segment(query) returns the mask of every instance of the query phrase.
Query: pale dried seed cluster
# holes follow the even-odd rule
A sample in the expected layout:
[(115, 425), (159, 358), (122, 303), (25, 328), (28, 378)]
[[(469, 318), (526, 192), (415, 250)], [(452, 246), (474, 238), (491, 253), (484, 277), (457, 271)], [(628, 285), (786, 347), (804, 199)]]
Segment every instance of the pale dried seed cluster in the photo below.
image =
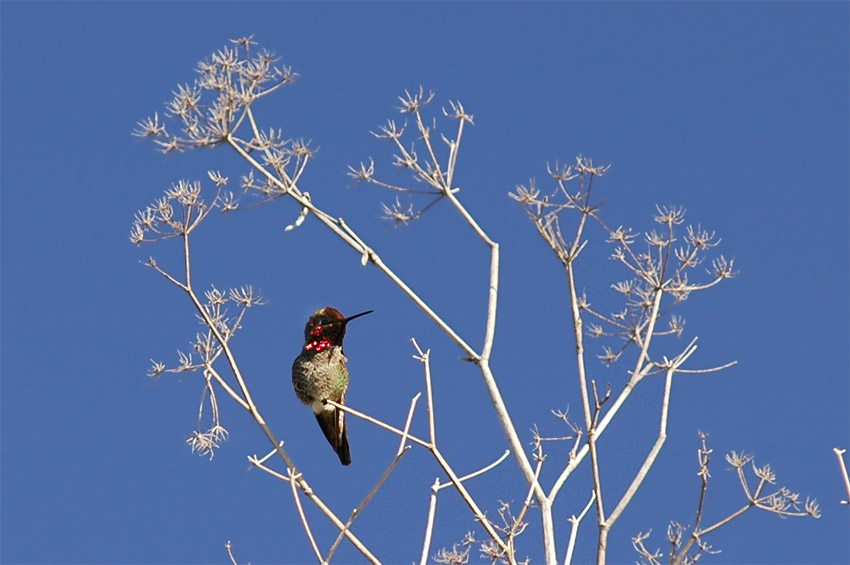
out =
[[(200, 62), (196, 70), (199, 76), (192, 84), (179, 85), (173, 93), (173, 99), (166, 103), (166, 116), (178, 120), (181, 133), (172, 135), (164, 123), (160, 121), (158, 113), (138, 123), (133, 135), (152, 138), (155, 144), (165, 153), (201, 147), (211, 147), (225, 142), (228, 134), (236, 130), (245, 118), (245, 110), (258, 99), (273, 92), (282, 86), (293, 82), (298, 76), (288, 67), (274, 66), (278, 59), (273, 53), (263, 50), (254, 54), (251, 47), (257, 44), (249, 37), (231, 41), (233, 46), (224, 48), (212, 54), (209, 60)], [(267, 138), (257, 141), (258, 146), (266, 143), (276, 147), (275, 142)]]
[[(460, 190), (453, 186), (457, 156), (465, 123), (474, 125), (473, 116), (467, 113), (460, 102), (449, 101), (450, 110), (442, 109), (443, 116), (458, 121), (458, 131), (452, 139), (440, 133), (440, 137), (449, 150), (445, 160), (439, 160), (437, 148), (432, 144), (432, 138), (437, 130), (436, 117), (427, 123), (421, 111), (435, 98), (433, 92), (426, 93), (421, 86), (415, 93), (405, 91), (405, 95), (398, 98), (402, 105), (397, 109), (403, 114), (410, 114), (415, 125), (417, 138), (407, 146), (401, 141), (407, 128), (407, 122), (400, 126), (392, 119), (371, 134), (377, 138), (389, 140), (397, 151), (393, 156), (393, 164), (398, 168), (408, 170), (414, 182), (428, 186), (422, 190), (385, 182), (376, 178), (374, 160), (370, 158), (368, 167), (363, 161), (357, 167), (349, 166), (348, 176), (360, 183), (365, 182), (392, 191), (408, 194), (408, 199), (415, 195), (431, 195), (417, 210), (412, 201), (402, 203), (397, 196), (391, 204), (381, 203), (382, 218), (391, 221), (396, 226), (404, 225), (419, 218), (430, 208), (448, 195)], [(424, 158), (417, 153), (417, 141), (422, 145)]]
[(652, 229), (643, 236), (644, 250), (636, 249), (637, 234), (627, 227), (609, 228), (598, 216), (599, 205), (591, 204), (591, 191), (595, 178), (604, 175), (609, 167), (594, 166), (591, 160), (579, 155), (574, 165), (549, 167), (549, 174), (558, 184), (553, 194), (543, 196), (532, 180), (528, 186), (521, 185), (508, 195), (522, 205), (544, 239), (563, 263), (571, 262), (583, 248), (583, 242), (565, 240), (561, 228), (562, 212), (569, 209), (595, 221), (607, 232), (607, 241), (615, 246), (610, 257), (625, 266), (634, 277), (611, 284), (611, 288), (624, 296), (624, 309), (605, 315), (593, 309), (585, 295), (579, 296), (579, 308), (602, 323), (588, 323), (586, 330), (588, 335), (595, 338), (614, 337), (622, 342), (616, 346), (603, 346), (598, 358), (607, 364), (615, 363), (631, 344), (641, 348), (651, 319), (653, 299), (657, 290), (663, 290), (673, 301), (660, 313), (660, 317), (669, 316), (667, 329), (654, 328), (653, 336), (681, 335), (686, 321), (682, 317), (668, 314), (675, 303), (686, 300), (692, 292), (706, 289), (735, 276), (734, 261), (721, 256), (712, 260), (712, 269), (707, 271), (712, 278), (708, 281), (696, 284), (689, 281), (689, 272), (704, 261), (703, 254), (720, 244), (720, 239), (699, 225), (686, 227), (682, 245), (677, 245), (676, 227), (684, 223), (686, 212), (680, 207), (656, 206), (655, 222), (664, 227), (660, 230)]

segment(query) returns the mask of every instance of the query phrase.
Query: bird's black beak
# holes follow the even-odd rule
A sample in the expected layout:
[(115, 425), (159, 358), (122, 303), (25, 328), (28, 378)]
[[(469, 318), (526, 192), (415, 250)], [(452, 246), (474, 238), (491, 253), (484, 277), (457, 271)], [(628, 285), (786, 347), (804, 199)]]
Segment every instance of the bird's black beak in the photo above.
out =
[(369, 311), (362, 312), (344, 319), (344, 323), (346, 324), (352, 320), (359, 317), (369, 314), (373, 312), (373, 310), (369, 310)]

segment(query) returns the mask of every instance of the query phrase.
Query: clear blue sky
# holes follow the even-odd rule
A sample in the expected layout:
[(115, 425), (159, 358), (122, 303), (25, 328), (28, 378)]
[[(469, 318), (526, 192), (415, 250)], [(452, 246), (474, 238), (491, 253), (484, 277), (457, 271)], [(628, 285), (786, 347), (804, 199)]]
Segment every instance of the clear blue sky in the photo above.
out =
[[(194, 65), (233, 38), (251, 34), (302, 76), (257, 107), (263, 123), (321, 147), (302, 183), (314, 200), (355, 227), (383, 257), (475, 346), (481, 342), (487, 268), (487, 251), (448, 206), (438, 206), (413, 225), (397, 230), (380, 221), (379, 203), (391, 197), (345, 177), (346, 166), (371, 157), (392, 181), (390, 150), (367, 133), (395, 114), (396, 95), (421, 84), (437, 93), (432, 110), (459, 98), (476, 121), (465, 133), (456, 183), (469, 210), (502, 246), (502, 281), (494, 370), (524, 441), (534, 423), (553, 436), (561, 431), (549, 410), (578, 405), (565, 282), (561, 268), (507, 191), (533, 177), (547, 191), (546, 163), (583, 154), (613, 167), (597, 188), (607, 223), (649, 231), (655, 203), (685, 206), (690, 221), (719, 232), (724, 255), (735, 258), (740, 276), (682, 304), (686, 335), (656, 353), (674, 355), (692, 336), (700, 336), (694, 369), (737, 359), (738, 365), (720, 374), (683, 376), (676, 382), (667, 445), (647, 482), (611, 534), (611, 562), (634, 562), (630, 537), (653, 528), (650, 547), (662, 546), (668, 520), (691, 523), (698, 493), (696, 470), (697, 430), (708, 431), (714, 454), (707, 520), (719, 518), (745, 502), (722, 454), (742, 450), (776, 469), (780, 484), (819, 500), (823, 518), (785, 520), (755, 511), (707, 540), (723, 552), (707, 562), (847, 563), (848, 511), (832, 447), (848, 446), (848, 3), (361, 4), (231, 3), (1, 3), (2, 19), (2, 458), (2, 559), (4, 563), (223, 563), (228, 539), (241, 562), (309, 562), (313, 560), (286, 487), (248, 466), (246, 455), (267, 452), (267, 441), (236, 406), (224, 402), (221, 415), (232, 436), (212, 462), (191, 454), (184, 442), (194, 427), (202, 389), (197, 375), (145, 377), (151, 357), (171, 364), (199, 330), (185, 296), (139, 263), (151, 255), (172, 266), (180, 259), (174, 242), (137, 248), (127, 241), (133, 215), (179, 178), (206, 180), (207, 168), (220, 169), (236, 185), (247, 168), (224, 149), (162, 156), (147, 142), (130, 137), (136, 121), (160, 111), (176, 84), (194, 80)], [(284, 200), (272, 206), (207, 221), (195, 238), (197, 287), (254, 284), (269, 304), (250, 312), (234, 344), (260, 408), (322, 497), (343, 517), (360, 502), (393, 456), (396, 439), (360, 421), (351, 421), (352, 466), (342, 468), (291, 388), (289, 372), (308, 313), (329, 303), (348, 313), (375, 309), (352, 328), (346, 343), (352, 374), (349, 404), (399, 423), (411, 398), (425, 386), (408, 339), (432, 349), (438, 414), (446, 455), (463, 474), (490, 462), (506, 448), (475, 367), (457, 361), (460, 353), (398, 290), (313, 220), (285, 234), (298, 209)], [(387, 563), (418, 560), (430, 486), (440, 471), (425, 451), (414, 448), (354, 528)], [(601, 445), (613, 491), (622, 488), (655, 437), (658, 389), (651, 383), (633, 398)], [(521, 501), (516, 465), (510, 461), (469, 487), (493, 517), (501, 500)], [(582, 264), (578, 282), (597, 305), (613, 304), (609, 284), (626, 276), (602, 251)], [(453, 493), (442, 491), (433, 548), (450, 545), (477, 527)], [(558, 529), (562, 555), (568, 516), (579, 511), (591, 489), (586, 472), (577, 474), (560, 497)], [(592, 376), (620, 390), (627, 367), (591, 363)], [(576, 552), (577, 561), (593, 560), (593, 519), (587, 519)], [(519, 549), (539, 562), (537, 523)], [(550, 483), (565, 452), (552, 446), (544, 481)], [(310, 513), (323, 548), (334, 538), (330, 526)], [(344, 544), (339, 562), (360, 561)], [(425, 434), (423, 410), (414, 427)]]

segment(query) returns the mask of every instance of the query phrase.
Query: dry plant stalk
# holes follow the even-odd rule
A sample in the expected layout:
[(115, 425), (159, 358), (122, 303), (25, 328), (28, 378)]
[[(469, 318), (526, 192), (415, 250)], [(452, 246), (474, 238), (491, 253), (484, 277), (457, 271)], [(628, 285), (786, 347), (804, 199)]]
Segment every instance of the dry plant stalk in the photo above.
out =
[[(441, 114), (458, 125), (450, 137), (439, 134), (448, 151), (442, 160), (436, 140), (437, 122), (423, 114), (435, 95), (422, 89), (399, 97), (404, 124), (389, 120), (372, 135), (389, 142), (395, 152), (393, 165), (409, 172), (418, 189), (378, 179), (374, 160), (349, 168), (351, 178), (397, 193), (393, 203), (382, 205), (385, 217), (399, 226), (416, 220), (445, 199), (489, 251), (490, 262), (483, 344), (476, 349), (385, 263), (345, 220), (324, 210), (299, 183), (314, 152), (306, 142), (284, 138), (280, 130), (260, 128), (253, 106), (259, 99), (294, 81), (297, 76), (289, 67), (277, 67), (274, 54), (256, 50), (251, 37), (236, 40), (198, 65), (199, 77), (193, 85), (180, 85), (167, 105), (167, 118), (179, 124), (180, 134), (172, 134), (157, 114), (139, 123), (135, 135), (151, 138), (163, 152), (222, 146), (232, 148), (251, 168), (240, 180), (243, 192), (258, 198), (247, 206), (234, 193), (224, 190), (230, 180), (218, 172), (208, 173), (216, 192), (205, 200), (199, 182), (179, 181), (162, 198), (136, 214), (130, 240), (138, 244), (178, 237), (183, 243), (183, 274), (168, 273), (151, 257), (146, 264), (187, 294), (207, 329), (197, 335), (190, 354), (179, 353), (180, 364), (172, 369), (155, 361), (149, 375), (201, 370), (205, 381), (198, 428), (189, 441), (193, 450), (212, 457), (228, 433), (219, 420), (217, 389), (248, 412), (267, 437), (273, 449), (263, 457), (248, 457), (254, 466), (289, 485), (296, 508), (318, 563), (329, 563), (344, 537), (370, 562), (380, 562), (350, 528), (413, 444), (428, 450), (446, 477), (433, 481), (420, 561), (425, 564), (430, 554), (438, 493), (449, 486), (458, 493), (489, 538), (477, 541), (471, 532), (450, 550), (443, 548), (431, 557), (440, 563), (466, 563), (472, 546), (477, 544), (483, 556), (494, 562), (517, 563), (517, 538), (526, 528), (525, 516), (534, 507), (541, 517), (544, 561), (558, 563), (553, 508), (562, 487), (589, 454), (594, 489), (579, 516), (573, 515), (563, 563), (571, 563), (579, 524), (592, 506), (596, 509), (598, 563), (606, 562), (608, 534), (646, 478), (666, 439), (673, 381), (679, 373), (712, 373), (735, 363), (703, 369), (684, 367), (697, 349), (695, 338), (671, 358), (657, 353), (656, 336), (681, 335), (685, 321), (669, 312), (678, 303), (735, 275), (734, 262), (721, 255), (712, 260), (707, 280), (694, 284), (688, 276), (721, 241), (699, 226), (687, 226), (683, 236), (676, 231), (684, 221), (683, 209), (658, 207), (655, 220), (660, 227), (643, 235), (644, 249), (638, 249), (638, 235), (622, 227), (611, 229), (599, 216), (600, 204), (591, 202), (593, 183), (609, 169), (580, 156), (572, 166), (548, 168), (557, 188), (543, 197), (533, 181), (509, 194), (524, 208), (538, 232), (565, 270), (576, 349), (576, 374), (582, 410), (581, 424), (572, 422), (566, 412), (552, 411), (571, 431), (561, 438), (541, 437), (535, 427), (533, 449), (527, 452), (516, 430), (490, 364), (496, 326), (500, 263), (499, 246), (462, 204), (454, 177), (464, 128), (475, 122), (460, 102), (451, 102)], [(417, 360), (423, 363), (429, 428), (428, 440), (408, 433), (419, 396), (414, 397), (403, 429), (347, 406), (333, 406), (401, 437), (398, 452), (359, 507), (343, 523), (312, 489), (261, 415), (229, 344), (249, 308), (263, 303), (250, 286), (223, 292), (213, 287), (201, 302), (192, 281), (190, 235), (217, 207), (225, 213), (271, 203), (285, 197), (294, 201), (301, 211), (287, 230), (296, 229), (311, 215), (359, 255), (361, 266), (374, 265), (456, 344), (467, 360), (477, 365), (509, 448), (499, 459), (478, 471), (460, 477), (438, 449), (430, 355), (413, 340)], [(659, 401), (658, 434), (624, 493), (606, 491), (599, 456), (601, 436), (637, 386), (651, 374), (664, 374), (664, 389)], [(769, 467), (752, 468), (761, 481), (751, 492), (742, 471), (749, 459), (732, 453), (749, 505), (708, 528), (700, 528), (707, 477), (708, 452), (704, 436), (700, 459), (703, 484), (695, 526), (686, 542), (683, 527), (671, 525), (671, 563), (688, 563), (711, 550), (701, 538), (754, 506), (786, 516), (817, 515), (817, 505), (807, 500), (804, 513), (797, 508), (798, 495), (782, 489), (767, 496), (761, 490), (774, 479)], [(591, 224), (598, 225), (614, 248), (612, 258), (626, 268), (630, 278), (611, 286), (624, 297), (624, 309), (609, 315), (596, 311), (576, 283), (576, 268)], [(492, 469), (512, 454), (527, 485), (519, 512), (502, 502), (496, 511), (499, 521), (491, 520), (463, 483)], [(602, 395), (587, 369), (585, 343), (585, 337), (620, 341), (616, 347), (605, 346), (598, 358), (606, 364), (616, 363), (630, 347), (636, 356), (627, 384), (614, 395), (609, 384)], [(302, 494), (340, 531), (324, 555), (317, 543), (301, 503)], [(562, 470), (547, 491), (539, 480), (545, 459), (544, 442), (573, 442)], [(661, 552), (650, 553), (642, 543), (647, 537), (640, 533), (632, 542), (645, 561), (656, 563)], [(399, 201), (401, 193), (426, 201), (416, 209)], [(577, 215), (573, 232), (563, 233), (564, 213)], [(283, 472), (267, 464), (276, 454), (283, 463)], [(225, 360), (230, 374), (221, 374), (215, 364)], [(239, 307), (236, 315), (227, 314), (227, 305)], [(410, 124), (414, 140), (404, 136)]]
[(837, 457), (845, 488), (848, 498), (841, 501), (841, 504), (846, 505), (850, 505), (850, 476), (848, 476), (848, 471), (843, 456), (847, 449), (834, 448), (833, 450)]

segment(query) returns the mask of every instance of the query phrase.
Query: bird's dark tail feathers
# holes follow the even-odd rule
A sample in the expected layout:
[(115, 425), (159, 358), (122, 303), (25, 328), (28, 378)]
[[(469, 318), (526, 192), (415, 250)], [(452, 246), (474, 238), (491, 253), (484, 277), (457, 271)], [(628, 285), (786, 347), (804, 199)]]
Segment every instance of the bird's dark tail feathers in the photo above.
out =
[(346, 466), (351, 463), (349, 443), (348, 444), (347, 429), (345, 419), (345, 413), (337, 409), (331, 410), (323, 410), (320, 414), (316, 414), (316, 418), (326, 438), (337, 454), (342, 465)]

